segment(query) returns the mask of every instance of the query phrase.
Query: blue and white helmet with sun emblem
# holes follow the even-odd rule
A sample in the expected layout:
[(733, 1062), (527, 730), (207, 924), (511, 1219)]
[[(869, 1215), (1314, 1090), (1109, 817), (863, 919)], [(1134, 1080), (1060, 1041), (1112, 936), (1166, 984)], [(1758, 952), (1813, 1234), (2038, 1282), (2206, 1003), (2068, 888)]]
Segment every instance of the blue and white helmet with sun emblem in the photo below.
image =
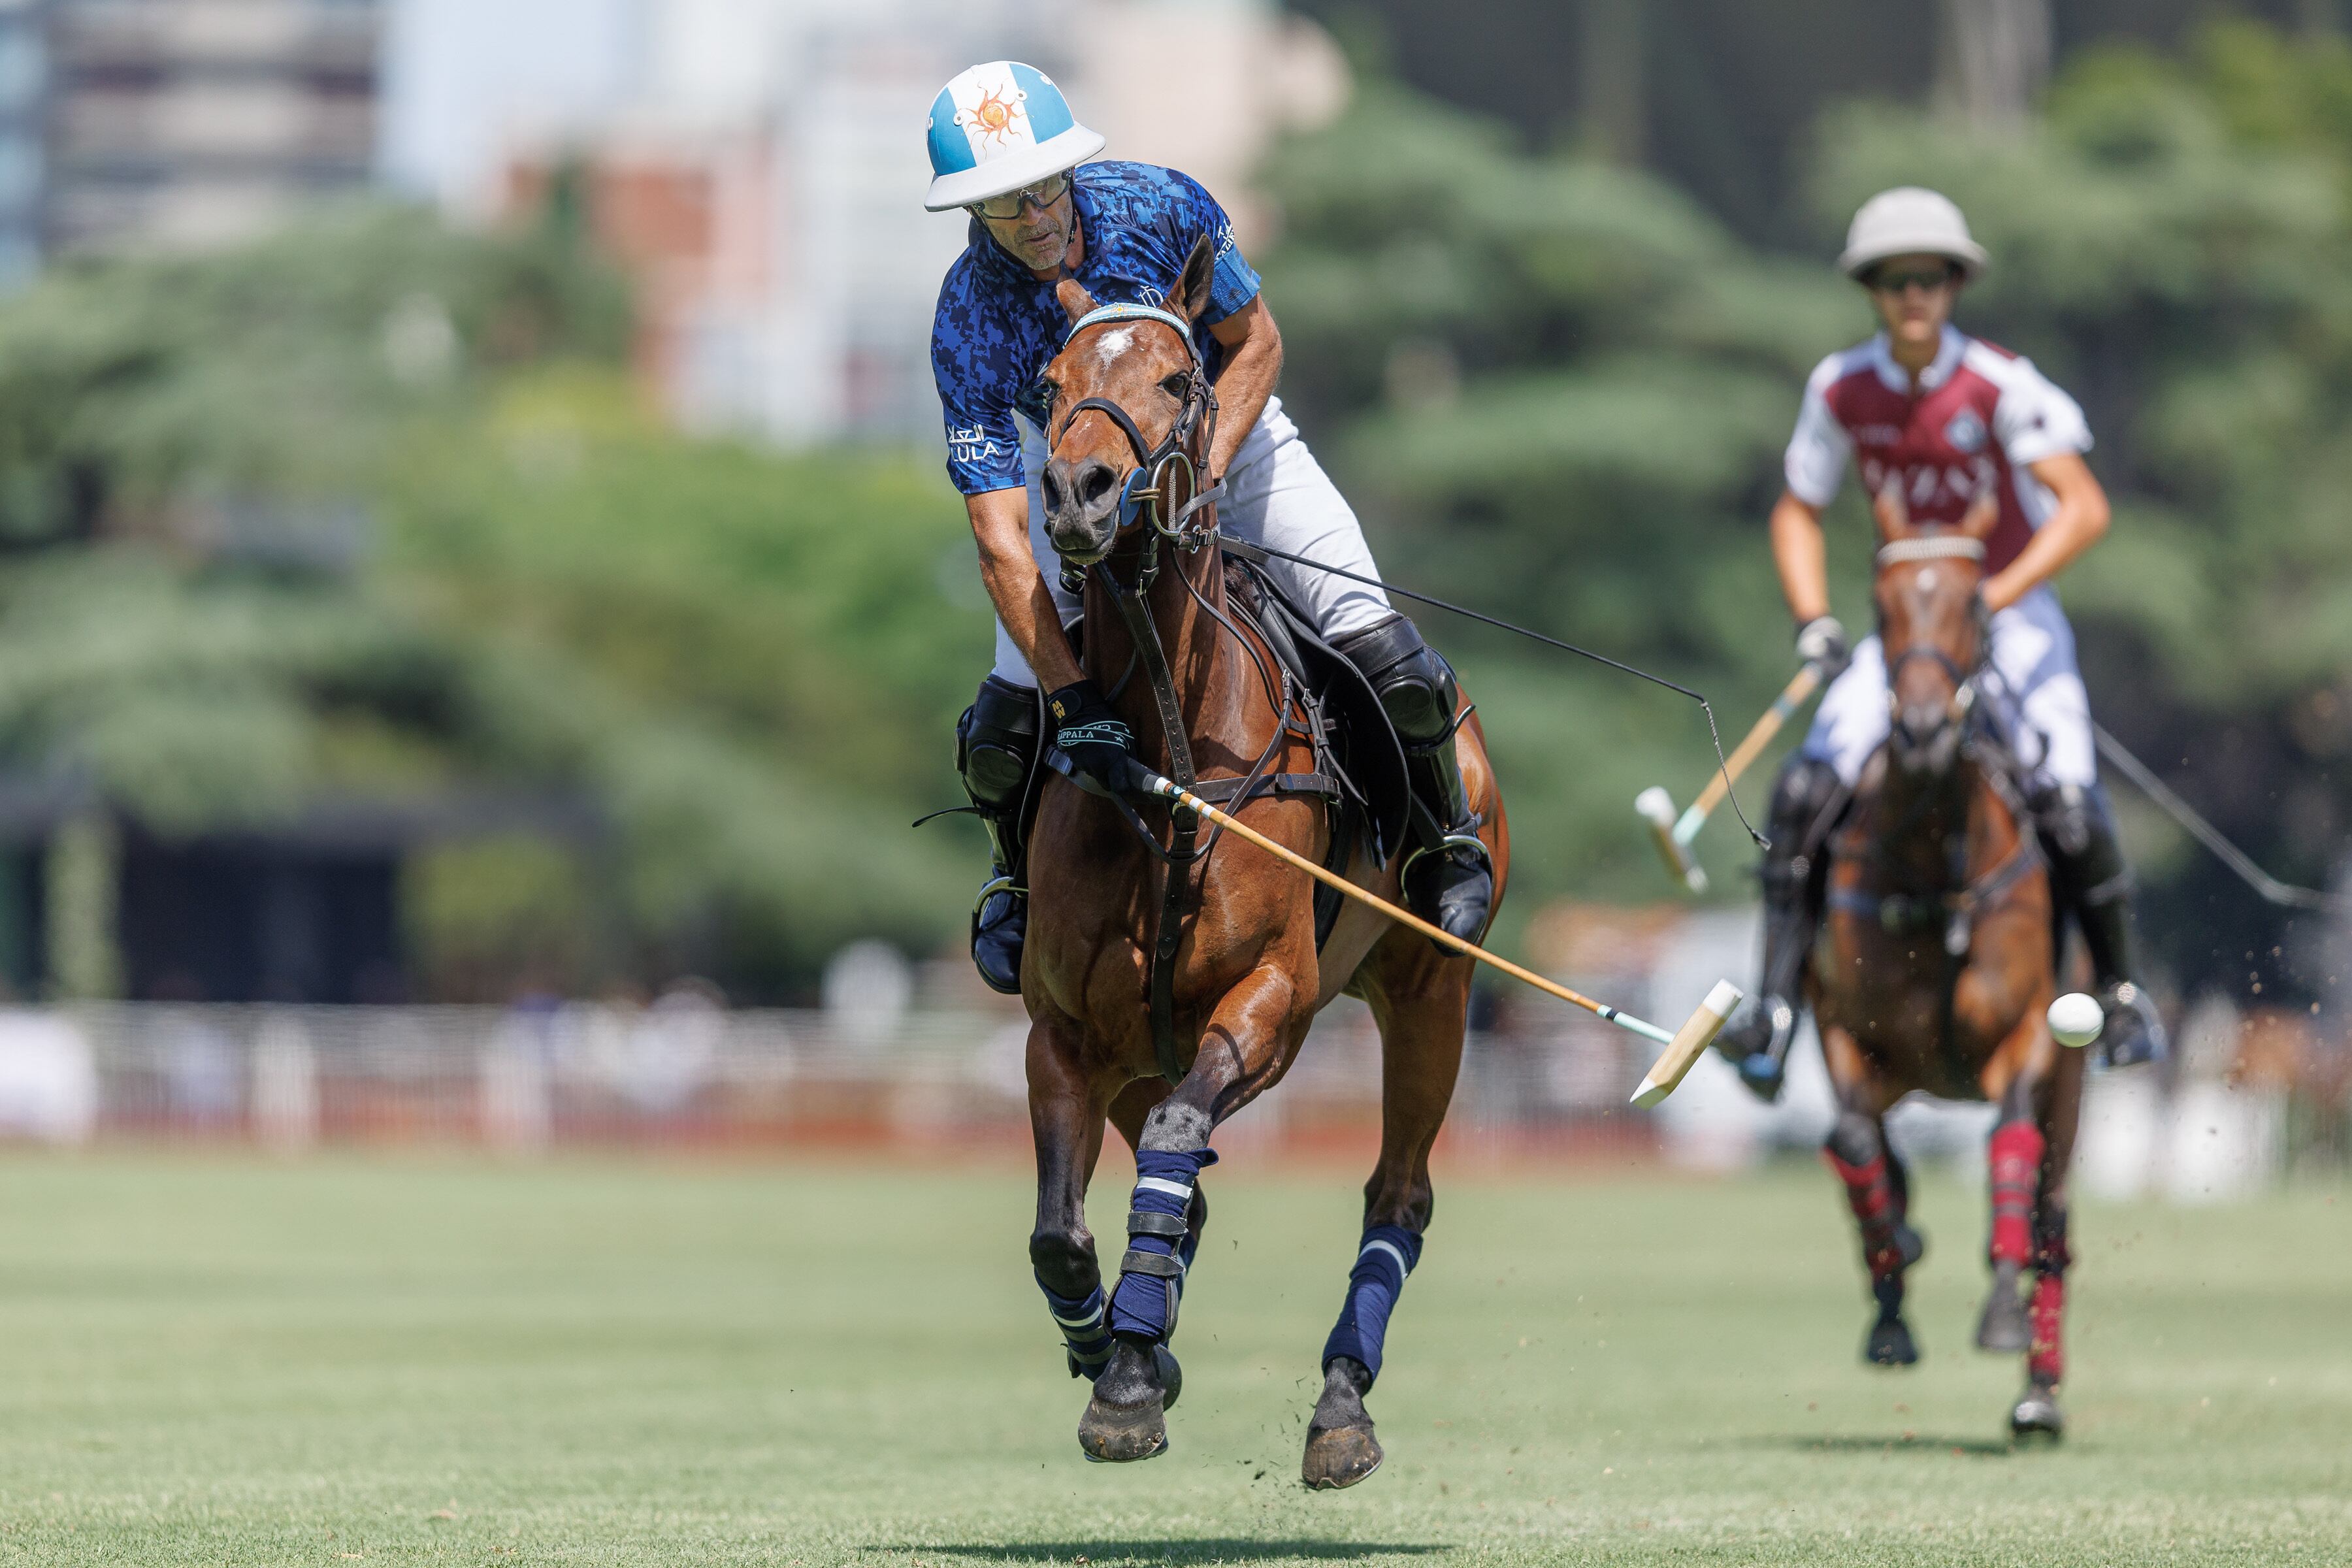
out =
[(950, 210), (1023, 188), (1097, 155), (1107, 140), (1076, 121), (1061, 90), (1044, 74), (1019, 61), (996, 61), (972, 67), (952, 79), (933, 101), (929, 126), (929, 151), (934, 176), (924, 203), (930, 211)]

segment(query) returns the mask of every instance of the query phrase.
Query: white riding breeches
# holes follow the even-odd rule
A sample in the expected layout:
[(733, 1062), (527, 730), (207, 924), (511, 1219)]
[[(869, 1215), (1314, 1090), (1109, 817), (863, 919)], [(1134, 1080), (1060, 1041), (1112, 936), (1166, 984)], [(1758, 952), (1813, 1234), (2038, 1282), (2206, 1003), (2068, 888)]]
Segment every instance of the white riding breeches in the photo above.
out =
[[(1217, 508), (1220, 531), (1246, 542), (1263, 544), (1371, 578), (1379, 575), (1357, 518), (1307, 446), (1276, 398), (1270, 398), (1225, 476), (1226, 490)], [(1311, 616), (1327, 642), (1364, 629), (1391, 613), (1385, 595), (1377, 588), (1276, 559), (1267, 563), (1268, 574), (1300, 610)], [(1039, 479), (1049, 453), (1038, 433), (1023, 421), (1024, 458), (1027, 471), (1032, 548), (1066, 626), (1080, 615), (1080, 599), (1061, 587), (1057, 558), (1047, 537)], [(1000, 623), (997, 627), (994, 674), (1001, 679), (1032, 689), (1038, 683), (1027, 662)]]
[[(1981, 700), (2023, 768), (2039, 782), (2090, 787), (2097, 782), (2096, 760), (2087, 694), (2078, 669), (2074, 635), (2053, 592), (2045, 584), (1990, 617), (1990, 666), (1978, 680)], [(1889, 735), (1887, 682), (1880, 638), (1873, 634), (1855, 647), (1851, 665), (1824, 692), (1801, 754), (1831, 763), (1845, 785), (1855, 784), (1867, 759)]]

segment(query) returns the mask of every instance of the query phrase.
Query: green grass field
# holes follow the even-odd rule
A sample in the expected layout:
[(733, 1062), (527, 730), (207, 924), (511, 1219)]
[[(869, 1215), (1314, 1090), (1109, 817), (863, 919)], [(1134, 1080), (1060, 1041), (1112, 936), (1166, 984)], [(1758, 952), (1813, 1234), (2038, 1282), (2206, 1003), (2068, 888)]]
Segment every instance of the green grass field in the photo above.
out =
[[(322, 1161), (104, 1157), (0, 1163), (0, 1563), (842, 1564), (934, 1568), (1041, 1563), (2346, 1563), (2352, 1552), (2352, 1195), (2317, 1192), (2208, 1212), (2089, 1207), (2078, 1218), (2071, 1436), (2062, 1449), (2011, 1452), (2002, 1434), (2019, 1369), (1966, 1348), (1981, 1278), (1979, 1198), (1947, 1182), (1921, 1194), (1932, 1248), (1914, 1298), (1925, 1363), (1895, 1375), (1857, 1363), (1864, 1310), (1840, 1198), (1812, 1167), (1720, 1185), (1651, 1176), (1445, 1183), (1426, 1258), (1403, 1300), (1373, 1405), (1389, 1464), (1351, 1492), (1305, 1494), (1295, 1478), (1315, 1369), (1357, 1231), (1353, 1182), (1223, 1168), (1210, 1178), (1217, 1211), (1178, 1340), (1189, 1377), (1167, 1458), (1128, 1468), (1085, 1465), (1073, 1440), (1082, 1386), (1068, 1381), (1027, 1274), (1028, 1180), (1019, 1169)], [(1107, 1172), (1094, 1219), (1115, 1235), (1124, 1177)]]

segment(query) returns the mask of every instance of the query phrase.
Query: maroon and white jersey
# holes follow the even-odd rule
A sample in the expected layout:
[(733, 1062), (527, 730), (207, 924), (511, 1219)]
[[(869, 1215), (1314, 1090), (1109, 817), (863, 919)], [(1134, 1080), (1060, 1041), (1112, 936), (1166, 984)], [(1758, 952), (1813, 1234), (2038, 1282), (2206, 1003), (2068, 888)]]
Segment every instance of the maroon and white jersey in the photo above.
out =
[(1893, 361), (1885, 335), (1827, 358), (1811, 374), (1783, 465), (1788, 489), (1798, 499), (1819, 509), (1836, 498), (1849, 458), (1857, 461), (1864, 486), (1874, 496), (1894, 474), (1901, 476), (1911, 518), (1958, 523), (1983, 483), (1997, 486), (2000, 517), (1988, 542), (1987, 572), (1998, 572), (2013, 561), (2056, 506), (2055, 496), (2029, 473), (2028, 465), (2059, 454), (2087, 452), (2093, 440), (2080, 406), (2026, 359), (1946, 326), (1939, 353), (1912, 390), (1909, 374)]

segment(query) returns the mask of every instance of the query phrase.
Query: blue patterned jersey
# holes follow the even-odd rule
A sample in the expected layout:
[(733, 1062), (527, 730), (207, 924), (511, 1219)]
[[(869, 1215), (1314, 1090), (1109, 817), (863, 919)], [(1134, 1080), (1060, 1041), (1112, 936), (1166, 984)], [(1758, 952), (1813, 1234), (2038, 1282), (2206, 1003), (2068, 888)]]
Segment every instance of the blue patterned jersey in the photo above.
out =
[[(1026, 481), (1014, 412), (1041, 426), (1046, 402), (1038, 377), (1061, 348), (1069, 324), (1050, 281), (1041, 280), (999, 247), (974, 219), (968, 247), (945, 277), (935, 318), (930, 354), (946, 424), (950, 478), (964, 495), (1023, 486)], [(1211, 306), (1199, 319), (1203, 328), (1223, 321), (1255, 299), (1262, 284), (1234, 242), (1226, 213), (1200, 184), (1177, 171), (1133, 162), (1082, 163), (1075, 172), (1074, 189), (1085, 258), (1074, 275), (1099, 302), (1163, 304), (1200, 237), (1209, 235), (1215, 249)], [(1199, 336), (1213, 379), (1222, 369), (1223, 349), (1204, 329)]]

